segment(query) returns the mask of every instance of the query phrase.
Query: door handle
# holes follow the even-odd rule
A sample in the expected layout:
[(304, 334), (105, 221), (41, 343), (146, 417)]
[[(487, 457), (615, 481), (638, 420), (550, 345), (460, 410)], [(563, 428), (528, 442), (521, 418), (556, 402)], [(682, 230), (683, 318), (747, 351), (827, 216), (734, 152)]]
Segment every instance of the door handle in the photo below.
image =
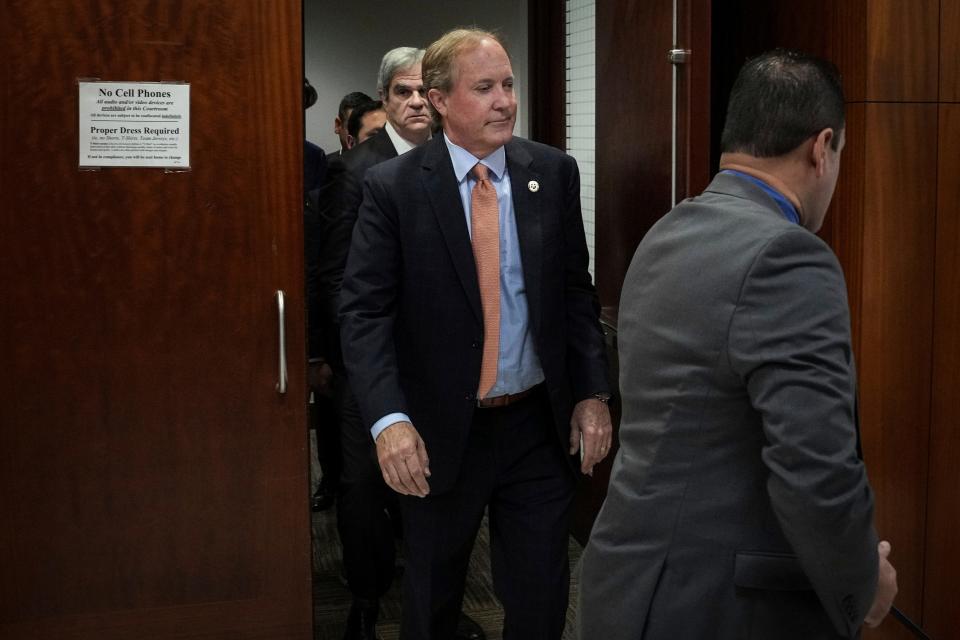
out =
[(285, 394), (287, 390), (287, 367), (285, 339), (285, 293), (281, 290), (276, 290), (276, 298), (278, 313), (279, 335), (279, 378), (275, 388), (278, 393)]
[(668, 59), (671, 64), (678, 65), (686, 64), (689, 60), (691, 51), (687, 49), (671, 49), (668, 53)]

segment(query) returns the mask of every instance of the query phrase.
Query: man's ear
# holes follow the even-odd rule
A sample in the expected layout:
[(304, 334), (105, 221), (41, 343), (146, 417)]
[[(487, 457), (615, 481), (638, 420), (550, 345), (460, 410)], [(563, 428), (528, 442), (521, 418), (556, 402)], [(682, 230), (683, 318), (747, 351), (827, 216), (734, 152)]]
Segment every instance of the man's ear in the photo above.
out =
[(351, 149), (356, 146), (356, 138), (352, 135), (348, 133), (346, 137), (346, 145), (347, 149)]
[(832, 128), (829, 127), (822, 130), (815, 136), (811, 149), (811, 163), (816, 167), (816, 174), (818, 178), (823, 176), (826, 172), (827, 153), (831, 150), (831, 145), (836, 134)]
[(444, 118), (447, 114), (447, 108), (446, 95), (438, 89), (433, 88), (428, 91), (427, 96), (434, 109)]

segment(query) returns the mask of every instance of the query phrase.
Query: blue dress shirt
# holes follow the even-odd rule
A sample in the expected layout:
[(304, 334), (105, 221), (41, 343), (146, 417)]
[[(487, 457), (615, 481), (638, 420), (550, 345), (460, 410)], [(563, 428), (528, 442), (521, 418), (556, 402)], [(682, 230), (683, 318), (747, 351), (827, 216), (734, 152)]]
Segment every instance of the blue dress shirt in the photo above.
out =
[(763, 181), (757, 178), (745, 173), (731, 169), (726, 169), (721, 172), (724, 173), (734, 175), (751, 182), (758, 186), (774, 199), (784, 216), (790, 221), (796, 224), (800, 222), (798, 213), (794, 205), (782, 194)]

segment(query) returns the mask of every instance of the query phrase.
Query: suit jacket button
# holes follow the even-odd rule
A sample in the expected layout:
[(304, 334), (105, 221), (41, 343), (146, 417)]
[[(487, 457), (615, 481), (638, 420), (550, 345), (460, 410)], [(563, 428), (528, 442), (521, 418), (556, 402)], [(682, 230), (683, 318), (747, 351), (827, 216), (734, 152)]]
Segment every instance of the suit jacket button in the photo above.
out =
[(480, 342), (478, 341), (474, 341), (471, 343), (471, 347), (475, 349), (478, 349), (480, 346)]
[(468, 401), (473, 401), (474, 399), (474, 394), (472, 393), (469, 393), (465, 394), (465, 400)]

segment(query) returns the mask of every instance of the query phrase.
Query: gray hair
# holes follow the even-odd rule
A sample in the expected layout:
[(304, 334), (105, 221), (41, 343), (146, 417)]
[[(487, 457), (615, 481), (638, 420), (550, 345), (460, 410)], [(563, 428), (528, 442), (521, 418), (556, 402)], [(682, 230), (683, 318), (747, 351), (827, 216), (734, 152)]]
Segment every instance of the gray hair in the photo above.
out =
[(399, 72), (407, 69), (421, 62), (425, 52), (424, 50), (411, 47), (398, 47), (389, 51), (383, 56), (379, 71), (378, 78), (377, 89), (385, 100), (386, 99), (390, 84), (394, 76)]

